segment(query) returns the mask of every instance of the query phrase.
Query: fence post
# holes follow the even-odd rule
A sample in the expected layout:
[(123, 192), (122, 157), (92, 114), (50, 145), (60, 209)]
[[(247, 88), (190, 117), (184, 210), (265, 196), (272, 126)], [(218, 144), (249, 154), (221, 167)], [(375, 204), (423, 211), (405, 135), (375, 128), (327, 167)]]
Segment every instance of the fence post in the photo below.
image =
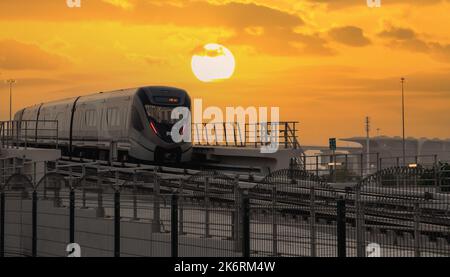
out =
[(364, 257), (365, 255), (365, 247), (364, 230), (364, 226), (363, 209), (361, 201), (360, 193), (360, 189), (361, 189), (359, 185), (356, 186), (355, 196), (356, 216), (355, 221), (356, 219), (356, 235), (357, 253), (357, 257)]
[(420, 206), (418, 202), (414, 203), (414, 249), (415, 257), (419, 257), (421, 256), (420, 249)]
[(348, 180), (348, 178), (347, 180), (349, 174), (348, 165), (348, 154), (345, 154), (345, 161), (344, 174), (342, 175), (344, 175), (343, 179), (344, 177), (344, 182)]
[(242, 204), (243, 210), (242, 214), (243, 228), (242, 243), (243, 257), (247, 257), (246, 258), (250, 257), (250, 204), (249, 200), (248, 191), (243, 191)]
[(133, 220), (139, 220), (138, 215), (138, 209), (137, 192), (137, 178), (136, 171), (134, 171), (133, 178)]
[(363, 162), (364, 156), (364, 155), (362, 152), (360, 155), (360, 173), (361, 179), (364, 179), (364, 167), (363, 169), (364, 165), (363, 167), (364, 161)]
[(37, 255), (37, 192), (35, 188), (33, 188), (32, 199), (32, 257), (36, 257)]
[(25, 150), (27, 149), (27, 145), (28, 143), (27, 139), (28, 135), (28, 121), (24, 122), (25, 124)]
[(0, 194), (0, 257), (4, 257), (4, 251), (5, 233), (5, 194), (3, 189), (1, 189)]
[(179, 210), (179, 233), (182, 235), (184, 235), (184, 219), (183, 200), (183, 191), (184, 181), (181, 177), (180, 179), (180, 187), (179, 192), (181, 196), (178, 200)]
[(418, 170), (417, 172), (418, 167), (417, 169), (418, 163), (418, 157), (416, 154), (415, 159), (415, 163), (416, 167), (412, 170), (415, 171), (414, 174), (414, 186), (417, 186), (417, 176)]
[(288, 147), (288, 131), (289, 127), (287, 122), (285, 122), (284, 125), (285, 125), (284, 128), (284, 139), (285, 149), (289, 148)]
[(345, 199), (341, 198), (337, 200), (337, 251), (338, 257), (346, 257), (346, 206)]
[(19, 136), (19, 123), (18, 121), (14, 122), (17, 124), (15, 124), (16, 132), (16, 149), (20, 149)]
[[(235, 237), (236, 231), (236, 224), (235, 226), (236, 218), (236, 214), (235, 210), (231, 210), (231, 225), (230, 223), (231, 229), (231, 239), (234, 241), (236, 241), (236, 235)], [(235, 247), (236, 249), (236, 246)]]
[(159, 180), (157, 172), (157, 170), (155, 167), (154, 174), (154, 196), (153, 213), (152, 232), (159, 233), (160, 231), (160, 198), (159, 200), (160, 194), (160, 187)]
[(6, 185), (5, 182), (6, 181), (5, 174), (5, 162), (7, 161), (3, 160), (1, 162), (1, 179), (0, 181), (4, 187)]
[(376, 162), (377, 170), (377, 171), (381, 170), (381, 161), (382, 157), (381, 159), (380, 154), (378, 151), (376, 154), (377, 164)]
[(117, 188), (115, 188), (114, 197), (114, 257), (120, 257), (121, 250), (120, 249), (121, 236), (120, 231), (121, 218), (119, 217), (121, 216), (120, 209), (120, 190)]
[(61, 201), (62, 201), (60, 197), (60, 188), (59, 186), (55, 186), (54, 189), (54, 206), (56, 207), (60, 207), (61, 205)]
[(84, 164), (82, 167), (82, 168), (81, 187), (82, 185), (82, 208), (87, 208), (86, 205), (86, 190), (85, 186), (86, 182), (85, 178), (86, 176), (86, 168)]
[(241, 225), (241, 218), (240, 214), (241, 206), (240, 198), (239, 183), (239, 176), (237, 175), (235, 176), (234, 185), (234, 199), (235, 197), (234, 205), (235, 203), (233, 226), (233, 237), (235, 241), (235, 250), (236, 252), (240, 252), (242, 248), (241, 249), (242, 245), (240, 242), (241, 231), (240, 223)]
[(205, 220), (205, 236), (206, 238), (210, 237), (210, 222), (209, 199), (209, 179), (207, 176), (205, 179), (205, 195), (204, 200), (205, 212), (204, 216), (205, 216), (204, 222)]
[(276, 186), (273, 186), (272, 191), (272, 250), (273, 256), (278, 256), (278, 232), (276, 212), (276, 208), (277, 203), (276, 199), (277, 193)]
[(316, 176), (319, 176), (319, 156), (316, 156)]
[(434, 173), (434, 185), (437, 191), (440, 192), (439, 188), (438, 177), (438, 172), (437, 174), (438, 168), (437, 155), (434, 155), (434, 168), (433, 166), (434, 170), (433, 169)]
[(311, 257), (315, 257), (317, 256), (316, 245), (316, 223), (315, 202), (315, 188), (313, 184), (311, 184), (310, 189), (310, 236), (311, 238), (310, 243)]
[(102, 177), (100, 176), (98, 176), (97, 185), (97, 217), (102, 217), (105, 215), (105, 211), (103, 205), (103, 197), (102, 192), (103, 194), (102, 181)]
[(171, 208), (171, 254), (172, 258), (174, 258), (178, 257), (178, 196), (175, 191), (172, 195)]
[(71, 185), (70, 188), (69, 205), (70, 209), (69, 214), (70, 234), (69, 235), (70, 239), (70, 243), (74, 243), (75, 241), (75, 192), (73, 187)]

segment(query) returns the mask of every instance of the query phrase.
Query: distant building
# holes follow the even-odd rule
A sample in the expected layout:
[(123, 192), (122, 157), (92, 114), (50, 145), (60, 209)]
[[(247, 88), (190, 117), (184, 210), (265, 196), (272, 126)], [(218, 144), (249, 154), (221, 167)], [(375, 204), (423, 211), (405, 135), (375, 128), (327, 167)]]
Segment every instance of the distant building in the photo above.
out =
[[(444, 140), (435, 138), (435, 139), (422, 138), (418, 139), (409, 137), (405, 141), (405, 147), (406, 151), (407, 163), (411, 163), (415, 162), (416, 157), (420, 156), (417, 162), (431, 162), (436, 155), (438, 161), (450, 161), (450, 139)], [(379, 153), (379, 157), (387, 160), (391, 159), (390, 163), (395, 163), (394, 159), (401, 158), (403, 155), (402, 137), (399, 137), (378, 136), (370, 138), (370, 153)], [(352, 142), (360, 144), (362, 147), (362, 153), (366, 153), (367, 150), (366, 137), (354, 137), (352, 138), (343, 138), (339, 140), (343, 141)]]

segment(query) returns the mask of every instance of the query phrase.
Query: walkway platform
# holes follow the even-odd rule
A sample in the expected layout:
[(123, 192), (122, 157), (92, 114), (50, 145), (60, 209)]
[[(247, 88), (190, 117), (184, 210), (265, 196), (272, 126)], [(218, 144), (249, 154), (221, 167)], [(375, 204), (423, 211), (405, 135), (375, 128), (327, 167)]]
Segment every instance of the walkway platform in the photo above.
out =
[(198, 145), (193, 147), (193, 157), (194, 161), (203, 161), (220, 164), (221, 166), (226, 165), (257, 170), (264, 174), (281, 169), (289, 168), (291, 159), (294, 158), (299, 158), (303, 153), (302, 149), (284, 148), (280, 148), (276, 153), (266, 154), (261, 153), (260, 148), (248, 147), (211, 146), (202, 146)]
[(52, 149), (34, 148), (26, 147), (28, 148), (21, 147), (16, 148), (0, 148), (0, 159), (9, 159), (16, 158), (36, 162), (53, 161), (57, 160), (61, 158), (61, 151), (58, 149)]

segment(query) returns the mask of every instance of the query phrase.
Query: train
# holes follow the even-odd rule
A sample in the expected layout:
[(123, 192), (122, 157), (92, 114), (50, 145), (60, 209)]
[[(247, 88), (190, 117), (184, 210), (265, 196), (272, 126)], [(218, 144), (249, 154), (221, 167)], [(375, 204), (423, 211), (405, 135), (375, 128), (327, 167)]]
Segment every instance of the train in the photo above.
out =
[[(49, 147), (49, 138), (51, 129), (48, 125), (57, 124), (57, 145), (61, 150), (63, 156), (81, 157), (104, 160), (110, 159), (114, 152), (118, 160), (127, 161), (160, 162), (170, 162), (181, 163), (190, 161), (192, 154), (192, 143), (188, 142), (175, 143), (171, 138), (170, 131), (177, 120), (171, 119), (171, 112), (176, 107), (185, 107), (191, 110), (191, 100), (188, 93), (182, 89), (173, 87), (153, 86), (146, 86), (98, 93), (39, 104), (24, 108), (15, 113), (14, 120), (20, 127), (21, 140), (37, 147)], [(184, 132), (182, 127), (179, 132)]]

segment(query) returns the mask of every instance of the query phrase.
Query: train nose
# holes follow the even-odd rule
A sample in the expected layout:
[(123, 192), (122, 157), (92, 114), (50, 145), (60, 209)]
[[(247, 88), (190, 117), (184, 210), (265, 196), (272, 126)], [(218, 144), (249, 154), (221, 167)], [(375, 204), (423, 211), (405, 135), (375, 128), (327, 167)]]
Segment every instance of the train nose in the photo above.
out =
[(157, 147), (155, 151), (155, 161), (158, 162), (170, 162), (179, 163), (181, 160), (181, 149), (182, 148), (178, 147), (171, 149), (166, 149), (159, 147)]

